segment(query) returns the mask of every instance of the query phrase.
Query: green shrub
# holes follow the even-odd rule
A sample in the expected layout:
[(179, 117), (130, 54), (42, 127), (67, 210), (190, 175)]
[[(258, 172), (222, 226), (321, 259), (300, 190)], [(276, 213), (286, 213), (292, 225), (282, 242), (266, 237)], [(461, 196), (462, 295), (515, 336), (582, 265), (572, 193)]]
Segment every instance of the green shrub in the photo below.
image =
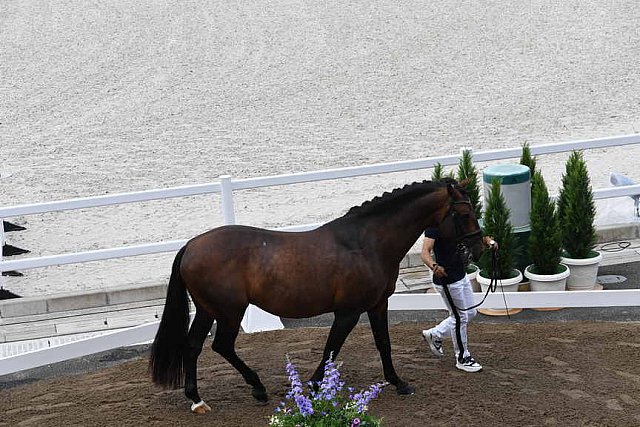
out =
[(481, 214), (482, 204), (480, 196), (480, 188), (478, 182), (478, 173), (472, 161), (472, 154), (470, 150), (463, 150), (458, 167), (458, 173), (457, 177), (459, 182), (465, 179), (470, 180), (465, 188), (467, 192), (472, 206), (473, 206), (476, 218), (481, 218)]
[(434, 164), (434, 169), (431, 176), (431, 181), (439, 181), (446, 177), (448, 178), (455, 179), (455, 174), (453, 170), (450, 170), (445, 176), (443, 166), (439, 163)]
[(538, 178), (536, 178), (536, 157), (532, 156), (530, 148), (528, 143), (524, 143), (522, 146), (522, 153), (520, 159), (520, 164), (529, 167), (530, 170), (531, 182), (533, 188), (534, 181)]
[(434, 181), (439, 181), (444, 177), (443, 172), (443, 166), (439, 163), (434, 164), (434, 169), (431, 176), (431, 180)]
[[(516, 263), (520, 250), (514, 235), (512, 225), (509, 219), (510, 213), (505, 200), (500, 191), (500, 180), (495, 178), (492, 182), (484, 214), (484, 234), (492, 236), (499, 246), (496, 275), (498, 279), (506, 279), (516, 277), (513, 273), (516, 267)], [(492, 263), (491, 256), (492, 250), (485, 250), (480, 258), (479, 265), (482, 271), (483, 277), (491, 277), (491, 267)]]
[(530, 215), (530, 225), (531, 229), (528, 247), (529, 255), (533, 263), (532, 273), (548, 275), (560, 273), (562, 269), (560, 265), (562, 249), (562, 242), (559, 224), (559, 219), (556, 210), (554, 201), (549, 196), (547, 188), (541, 173), (542, 172), (536, 171), (532, 183), (532, 207)]
[(528, 143), (524, 143), (522, 146), (522, 153), (520, 159), (520, 164), (523, 165), (528, 166), (531, 172), (532, 177), (536, 170), (536, 157), (532, 156), (530, 148)]
[(594, 222), (596, 211), (592, 190), (585, 161), (581, 152), (573, 151), (567, 160), (565, 173), (562, 178), (562, 183), (558, 200), (558, 212), (563, 248), (568, 258), (582, 259), (592, 257), (593, 253), (592, 249), (596, 242), (596, 234)]

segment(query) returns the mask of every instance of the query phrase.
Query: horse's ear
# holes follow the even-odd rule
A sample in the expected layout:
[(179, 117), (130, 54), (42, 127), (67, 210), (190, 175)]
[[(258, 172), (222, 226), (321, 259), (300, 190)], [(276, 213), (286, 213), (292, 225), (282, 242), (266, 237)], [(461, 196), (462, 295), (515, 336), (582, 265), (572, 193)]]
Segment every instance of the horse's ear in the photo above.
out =
[(447, 191), (449, 196), (451, 197), (455, 196), (456, 191), (455, 186), (456, 185), (452, 183), (448, 183), (446, 187), (447, 187)]
[(468, 178), (466, 178), (459, 182), (459, 186), (463, 188), (466, 188), (470, 181), (470, 179)]

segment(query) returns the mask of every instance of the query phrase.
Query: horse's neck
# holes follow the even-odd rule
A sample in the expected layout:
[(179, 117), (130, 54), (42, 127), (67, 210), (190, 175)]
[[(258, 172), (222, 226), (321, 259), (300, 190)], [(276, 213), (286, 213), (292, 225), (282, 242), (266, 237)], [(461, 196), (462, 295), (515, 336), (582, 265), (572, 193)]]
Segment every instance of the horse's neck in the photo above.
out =
[(366, 240), (372, 245), (372, 249), (393, 264), (399, 263), (427, 227), (438, 225), (441, 214), (436, 206), (441, 206), (446, 196), (434, 194), (430, 197), (423, 197), (415, 201), (409, 206), (404, 206), (392, 214), (388, 214), (384, 216), (370, 218), (360, 225), (362, 229), (362, 234), (366, 236)]
[(425, 219), (423, 210), (421, 215), (415, 215), (415, 210), (404, 210), (397, 215), (389, 217), (384, 224), (384, 231), (381, 233), (379, 241), (383, 251), (393, 260), (399, 262), (404, 257), (427, 227), (436, 225), (431, 215)]

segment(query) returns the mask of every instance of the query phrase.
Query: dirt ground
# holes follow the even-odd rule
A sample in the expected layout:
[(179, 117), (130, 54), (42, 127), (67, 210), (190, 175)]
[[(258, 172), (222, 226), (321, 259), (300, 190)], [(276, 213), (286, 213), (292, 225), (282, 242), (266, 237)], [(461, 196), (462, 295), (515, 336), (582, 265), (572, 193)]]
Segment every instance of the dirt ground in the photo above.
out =
[[(371, 406), (372, 413), (383, 417), (383, 426), (433, 425), (440, 426), (489, 426), (494, 425), (517, 426), (640, 426), (640, 366), (637, 359), (640, 346), (640, 323), (578, 322), (526, 324), (472, 324), (470, 348), (485, 368), (480, 374), (466, 374), (455, 369), (452, 356), (441, 360), (431, 357), (418, 331), (430, 325), (411, 322), (391, 326), (394, 360), (399, 374), (417, 388), (415, 396), (400, 396), (389, 386)], [(239, 336), (238, 343), (239, 355), (257, 370), (270, 393), (270, 404), (258, 406), (238, 373), (216, 354), (206, 348), (199, 361), (200, 392), (214, 410), (203, 416), (192, 415), (181, 390), (162, 391), (151, 384), (147, 372), (147, 356), (141, 357), (93, 373), (61, 376), (57, 378), (0, 390), (0, 426), (201, 426), (263, 426), (288, 389), (284, 367), (286, 353), (298, 367), (303, 378), (308, 377), (318, 361), (328, 328), (304, 328)], [(368, 327), (362, 324), (353, 331), (337, 360), (344, 362), (341, 372), (348, 385), (359, 388), (382, 380), (380, 362)], [(450, 341), (445, 348), (451, 354)]]

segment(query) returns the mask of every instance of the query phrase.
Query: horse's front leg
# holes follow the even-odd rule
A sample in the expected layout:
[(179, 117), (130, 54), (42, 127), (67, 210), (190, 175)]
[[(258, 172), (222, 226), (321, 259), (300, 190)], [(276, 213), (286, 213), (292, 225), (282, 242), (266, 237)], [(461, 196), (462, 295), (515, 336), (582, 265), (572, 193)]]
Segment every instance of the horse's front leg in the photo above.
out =
[(334, 312), (334, 319), (324, 350), (322, 360), (311, 378), (311, 382), (314, 383), (314, 388), (324, 378), (324, 369), (327, 361), (331, 358), (335, 360), (349, 334), (358, 322), (361, 313), (353, 312)]
[(201, 309), (197, 309), (194, 320), (189, 330), (187, 341), (187, 350), (183, 362), (183, 366), (185, 374), (185, 396), (193, 401), (191, 408), (193, 412), (201, 414), (212, 410), (199, 396), (197, 385), (197, 360), (202, 350), (204, 341), (208, 333), (211, 329), (214, 319)]
[(376, 346), (380, 354), (383, 366), (384, 377), (389, 383), (395, 385), (399, 394), (413, 394), (416, 390), (406, 382), (399, 378), (393, 366), (391, 354), (391, 348), (388, 325), (388, 300), (385, 298), (383, 302), (367, 312), (372, 330)]

